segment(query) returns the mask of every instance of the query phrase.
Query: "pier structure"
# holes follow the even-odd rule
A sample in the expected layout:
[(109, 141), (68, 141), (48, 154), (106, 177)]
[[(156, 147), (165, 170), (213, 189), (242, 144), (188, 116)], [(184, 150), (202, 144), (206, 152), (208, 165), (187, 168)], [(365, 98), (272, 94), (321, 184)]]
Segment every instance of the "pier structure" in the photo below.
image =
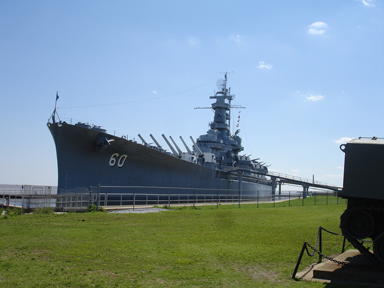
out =
[(342, 189), (342, 187), (331, 184), (325, 183), (319, 181), (315, 181), (314, 178), (310, 179), (305, 178), (297, 176), (289, 175), (280, 173), (272, 172), (268, 172), (261, 176), (266, 176), (271, 179), (264, 178), (266, 177), (261, 178), (245, 175), (245, 169), (233, 169), (226, 172), (233, 175), (233, 179), (236, 177), (239, 183), (238, 189), (240, 194), (242, 189), (242, 182), (244, 178), (252, 179), (261, 182), (267, 182), (271, 183), (272, 189), (272, 198), (276, 197), (276, 190), (278, 186), (278, 195), (281, 196), (282, 192), (280, 187), (284, 184), (294, 185), (302, 187), (302, 191), (303, 198), (307, 198), (309, 191), (310, 187), (334, 192), (336, 196)]
[(334, 191), (336, 193), (342, 190), (342, 187), (326, 183), (319, 182), (314, 180), (314, 177), (312, 180), (305, 178), (284, 174), (273, 172), (268, 172), (266, 176), (270, 176), (272, 183), (272, 195), (275, 196), (276, 194), (276, 189), (278, 185), (278, 194), (281, 195), (281, 184), (287, 184), (301, 186), (303, 190), (303, 198), (306, 198), (308, 196), (308, 192), (310, 187), (315, 188)]

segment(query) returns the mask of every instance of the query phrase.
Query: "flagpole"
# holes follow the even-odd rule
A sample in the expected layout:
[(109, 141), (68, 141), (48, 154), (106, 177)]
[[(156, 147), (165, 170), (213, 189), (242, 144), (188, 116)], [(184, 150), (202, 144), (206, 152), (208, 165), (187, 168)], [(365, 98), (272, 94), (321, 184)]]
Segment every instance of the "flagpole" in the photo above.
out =
[(55, 103), (55, 107), (54, 111), (56, 112), (57, 101), (59, 98), (58, 92), (57, 90)]
[(54, 111), (52, 115), (52, 118), (54, 124), (55, 122), (55, 117), (56, 113), (57, 101), (59, 99), (58, 90), (56, 94), (55, 106)]

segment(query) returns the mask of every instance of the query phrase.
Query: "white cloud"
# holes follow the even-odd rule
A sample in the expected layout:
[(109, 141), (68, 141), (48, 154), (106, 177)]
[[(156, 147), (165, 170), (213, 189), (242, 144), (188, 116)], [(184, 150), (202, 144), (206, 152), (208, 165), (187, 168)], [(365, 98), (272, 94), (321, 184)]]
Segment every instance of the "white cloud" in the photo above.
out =
[(310, 25), (308, 27), (317, 29), (326, 28), (329, 26), (326, 23), (322, 22), (315, 22)]
[(193, 37), (191, 37), (187, 39), (187, 42), (191, 45), (199, 45), (200, 43), (200, 42), (197, 38)]
[(375, 7), (374, 0), (358, 0), (356, 1), (360, 2), (364, 4), (364, 6)]
[(154, 94), (158, 94), (158, 92), (154, 90), (151, 92)]
[(312, 28), (308, 30), (308, 33), (314, 35), (321, 35), (325, 33), (325, 30), (321, 29), (314, 29)]
[(308, 26), (309, 28), (308, 33), (314, 35), (321, 35), (325, 33), (327, 31), (324, 29), (328, 28), (328, 25), (326, 23), (322, 22), (315, 22)]
[(304, 101), (305, 102), (311, 101), (314, 102), (320, 101), (326, 98), (325, 97), (325, 96), (318, 94), (317, 95), (315, 94), (309, 93), (311, 92), (304, 93), (298, 90), (296, 90), (297, 96), (295, 97), (298, 97)]
[(230, 38), (230, 40), (235, 42), (238, 43), (242, 42), (242, 37), (239, 35), (231, 35)]
[(334, 140), (334, 142), (340, 144), (344, 144), (350, 141), (351, 140), (353, 139), (349, 137), (343, 137), (337, 140)]
[(273, 66), (270, 64), (265, 64), (265, 63), (264, 61), (260, 61), (258, 66), (257, 67), (257, 68), (262, 69), (272, 69)]
[(306, 100), (316, 102), (324, 99), (325, 97), (319, 94), (320, 95), (314, 95), (310, 94), (310, 95), (306, 97)]

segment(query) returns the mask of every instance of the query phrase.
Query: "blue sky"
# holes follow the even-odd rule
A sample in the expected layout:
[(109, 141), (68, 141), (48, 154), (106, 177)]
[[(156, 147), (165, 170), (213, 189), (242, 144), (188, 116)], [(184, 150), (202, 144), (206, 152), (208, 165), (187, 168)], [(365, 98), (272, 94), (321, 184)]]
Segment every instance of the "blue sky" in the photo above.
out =
[(215, 92), (217, 79), (222, 78), (224, 71), (233, 72), (228, 74), (228, 83), (236, 97), (232, 104), (242, 105), (240, 127), (246, 154), (266, 162), (272, 171), (309, 178), (341, 186), (344, 161), (339, 145), (359, 136), (384, 136), (384, 2), (367, 0), (313, 1), (287, 1), (283, 0), (261, 1), (71, 1), (32, 1), (0, 0), (0, 129), (2, 137), (0, 144), (0, 184), (20, 184), (57, 185), (57, 175), (55, 146), (46, 124), (54, 108), (56, 91), (59, 91), (58, 112), (62, 120), (87, 122), (102, 126), (112, 133), (127, 135), (138, 140), (138, 132), (150, 143), (150, 133), (165, 147), (161, 134), (188, 139), (205, 133), (214, 114), (209, 110), (196, 110), (193, 108), (211, 106), (210, 96)]

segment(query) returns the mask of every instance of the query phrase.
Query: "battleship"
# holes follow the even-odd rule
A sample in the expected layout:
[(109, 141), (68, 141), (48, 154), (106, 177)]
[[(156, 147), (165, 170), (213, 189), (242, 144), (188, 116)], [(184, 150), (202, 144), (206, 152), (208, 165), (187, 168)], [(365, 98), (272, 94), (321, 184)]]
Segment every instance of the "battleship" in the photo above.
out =
[(123, 193), (128, 189), (116, 189), (112, 187), (150, 187), (147, 193), (169, 193), (165, 187), (172, 188), (173, 193), (183, 194), (192, 193), (210, 193), (214, 190), (221, 194), (231, 195), (251, 195), (270, 196), (272, 192), (272, 183), (267, 175), (268, 169), (264, 163), (245, 155), (239, 155), (244, 150), (238, 128), (231, 136), (231, 109), (236, 108), (231, 102), (233, 98), (231, 88), (227, 88), (227, 73), (224, 78), (217, 81), (217, 92), (209, 98), (215, 101), (210, 105), (214, 113), (214, 119), (209, 124), (209, 129), (206, 134), (200, 135), (195, 141), (192, 136), (190, 148), (180, 135), (180, 139), (185, 148), (184, 153), (170, 135), (169, 139), (162, 133), (162, 137), (169, 147), (170, 152), (163, 148), (152, 134), (149, 134), (153, 142), (149, 143), (139, 134), (142, 143), (122, 137), (112, 135), (100, 126), (79, 122), (73, 125), (59, 119), (56, 108), (49, 119), (47, 125), (53, 137), (56, 147), (58, 174), (58, 194), (83, 193), (89, 192), (91, 187), (101, 185), (110, 187), (109, 191)]

